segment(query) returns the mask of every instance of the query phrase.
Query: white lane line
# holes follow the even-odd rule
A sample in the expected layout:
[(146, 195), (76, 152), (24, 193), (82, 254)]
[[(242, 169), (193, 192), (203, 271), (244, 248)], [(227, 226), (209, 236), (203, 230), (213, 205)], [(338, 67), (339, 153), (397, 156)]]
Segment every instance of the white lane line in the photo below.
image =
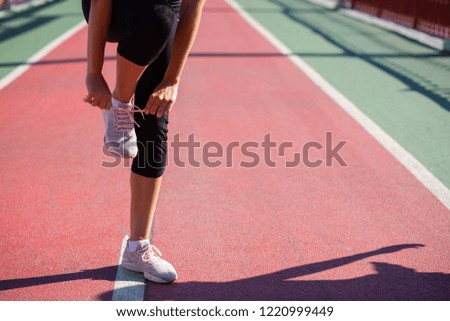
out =
[(7, 86), (19, 77), (29, 69), (32, 65), (40, 60), (49, 53), (80, 30), (86, 25), (86, 21), (80, 21), (79, 23), (62, 34), (55, 39), (44, 47), (38, 51), (32, 56), (24, 63), (18, 66), (0, 80), (0, 91)]
[(329, 83), (317, 72), (302, 59), (294, 54), (291, 50), (251, 16), (234, 0), (225, 0), (229, 5), (237, 11), (244, 20), (248, 23), (280, 52), (284, 55), (296, 66), (301, 70), (320, 88), (357, 122), (386, 149), (413, 175), (450, 210), (450, 190), (424, 166), (374, 122), (360, 110), (349, 100)]
[(326, 8), (329, 9), (335, 10), (336, 9), (340, 6), (340, 1), (338, 0), (306, 0), (308, 1)]
[(118, 264), (118, 268), (114, 285), (114, 288), (112, 297), (112, 301), (143, 301), (145, 293), (145, 280), (142, 274), (131, 271), (124, 269), (121, 265), (122, 261), (122, 257), (127, 243), (128, 238), (126, 235), (123, 240)]

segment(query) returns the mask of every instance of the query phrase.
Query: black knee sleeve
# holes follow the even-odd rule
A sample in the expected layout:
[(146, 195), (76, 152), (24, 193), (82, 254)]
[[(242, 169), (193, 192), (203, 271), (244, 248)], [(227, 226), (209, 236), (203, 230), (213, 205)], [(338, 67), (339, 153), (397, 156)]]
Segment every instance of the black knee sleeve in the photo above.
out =
[[(135, 126), (138, 144), (138, 155), (133, 159), (132, 171), (142, 176), (155, 178), (163, 175), (167, 161), (167, 147), (168, 117), (164, 114), (160, 119), (153, 115), (146, 115), (144, 119), (140, 114), (136, 113), (135, 119), (139, 126)], [(174, 31), (165, 47), (157, 59), (150, 65), (146, 69), (138, 82), (135, 93), (135, 105), (141, 108), (145, 108), (150, 96), (163, 79), (166, 70), (170, 59)]]
[[(167, 156), (167, 135), (168, 131), (167, 127), (168, 123), (168, 117), (165, 115), (158, 119), (155, 115), (146, 115), (144, 120), (139, 122), (141, 126), (135, 128), (138, 139), (138, 155), (133, 159), (132, 170), (133, 172), (142, 176), (154, 178), (162, 176), (166, 168)], [(142, 117), (140, 114), (136, 118)]]

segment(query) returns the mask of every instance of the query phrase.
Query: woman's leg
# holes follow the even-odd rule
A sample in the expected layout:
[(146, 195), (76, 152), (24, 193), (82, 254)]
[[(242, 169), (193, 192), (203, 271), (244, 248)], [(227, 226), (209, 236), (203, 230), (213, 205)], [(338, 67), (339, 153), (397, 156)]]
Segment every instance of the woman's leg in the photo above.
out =
[[(113, 107), (126, 108), (135, 93), (135, 104), (141, 108), (145, 107), (150, 96), (162, 79), (168, 64), (179, 11), (179, 2), (177, 8), (171, 7), (166, 0), (154, 0), (150, 1), (142, 0), (131, 1), (121, 0), (113, 0), (113, 11), (109, 34), (108, 38), (112, 41), (118, 39), (116, 84), (113, 94)], [(173, 282), (177, 277), (175, 269), (167, 262), (158, 257), (154, 257), (153, 247), (149, 245), (148, 239), (159, 192), (166, 161), (167, 115), (160, 118), (150, 114), (144, 119), (141, 114), (134, 118), (139, 124), (136, 129), (138, 140), (139, 154), (133, 161), (132, 173), (130, 181), (131, 189), (130, 224), (131, 240), (128, 244), (122, 259), (122, 266), (128, 269), (144, 273), (145, 278), (155, 282), (164, 283)], [(83, 9), (85, 16), (89, 17), (90, 0), (83, 0)], [(113, 115), (111, 111), (109, 116)]]
[[(130, 237), (133, 240), (141, 240), (148, 239), (152, 224), (162, 179), (166, 164), (166, 159), (168, 124), (168, 118), (165, 114), (158, 118), (154, 115), (149, 114), (143, 118), (141, 114), (136, 114), (135, 120), (140, 126), (135, 128), (137, 136), (138, 146), (138, 153), (136, 157), (133, 161), (132, 171), (130, 180), (131, 186)], [(158, 56), (145, 70), (141, 76), (136, 87), (135, 96), (135, 104), (140, 108), (145, 108), (150, 96), (163, 79), (168, 66), (172, 50), (172, 44), (176, 27), (176, 23), (179, 7), (174, 8), (175, 16), (173, 27), (165, 46)]]
[[(116, 83), (112, 94), (113, 98), (123, 103), (129, 103), (135, 93), (135, 103), (139, 108), (144, 108), (151, 94), (162, 79), (167, 66), (171, 45), (166, 45), (173, 40), (173, 35), (175, 31), (177, 8), (170, 8), (165, 0), (146, 1), (140, 0), (131, 3), (124, 0), (115, 0), (113, 11), (117, 19), (112, 21), (112, 26), (119, 26), (119, 40), (116, 67)], [(140, 154), (137, 158), (142, 161), (136, 163), (130, 179), (131, 191), (130, 222), (130, 240), (144, 240), (148, 239), (160, 188), (164, 164), (153, 162), (154, 150), (160, 159), (165, 159), (165, 148), (161, 147), (163, 142), (154, 147), (151, 145), (158, 141), (166, 140), (167, 126), (167, 120), (161, 121), (150, 115), (143, 118), (139, 115), (135, 118), (139, 125), (136, 129)]]
[[(133, 161), (132, 171), (130, 179), (131, 194), (130, 217), (130, 241), (123, 256), (122, 264), (126, 268), (144, 273), (145, 277), (152, 281), (162, 283), (173, 282), (177, 277), (176, 272), (171, 264), (154, 255), (153, 246), (149, 246), (149, 236), (158, 199), (162, 178), (166, 164), (167, 129), (168, 121), (166, 114), (159, 118), (154, 115), (142, 115), (136, 112), (135, 121), (139, 124), (135, 128), (137, 139), (138, 154)], [(142, 49), (153, 47), (154, 56), (136, 58), (137, 65), (141, 65), (145, 58), (149, 64), (138, 77), (137, 84), (132, 82), (134, 76), (140, 72), (139, 68), (130, 67), (125, 63), (118, 66), (118, 76), (121, 72), (120, 67), (125, 67), (124, 74), (130, 68), (134, 74), (127, 79), (126, 75), (116, 83), (121, 90), (115, 90), (116, 99), (132, 97), (132, 88), (136, 87), (134, 103), (137, 107), (144, 109), (150, 96), (162, 80), (168, 65), (177, 21), (176, 12), (167, 7), (166, 0), (153, 2), (143, 1), (147, 5), (154, 3), (158, 5), (157, 13), (159, 16), (159, 20), (150, 25), (148, 32), (137, 34), (149, 38), (141, 40), (138, 47), (135, 38), (124, 42), (121, 47), (120, 41), (118, 51), (120, 55), (127, 57), (127, 51), (130, 55), (142, 54)], [(135, 48), (129, 48), (133, 43)], [(160, 27), (156, 24), (162, 24)]]
[[(155, 115), (145, 115), (144, 119), (141, 114), (136, 114), (135, 119), (140, 126), (135, 128), (138, 142), (138, 153), (136, 157), (133, 161), (132, 171), (130, 180), (131, 188), (130, 229), (130, 240), (143, 240), (148, 239), (155, 211), (162, 179), (166, 164), (166, 159), (168, 124), (167, 114), (158, 119)], [(146, 69), (139, 80), (135, 94), (135, 103), (138, 107), (143, 108), (148, 100), (150, 95), (162, 80), (170, 57), (171, 43), (168, 43), (166, 47), (156, 61)]]
[[(130, 179), (131, 195), (130, 218), (130, 240), (144, 240), (148, 239), (160, 189), (162, 177), (156, 178), (150, 178), (139, 175), (132, 172)], [(134, 94), (138, 82), (146, 66), (137, 65), (118, 54), (117, 53), (116, 75), (116, 84), (112, 97), (122, 102), (129, 102)]]
[(112, 94), (113, 98), (114, 98), (122, 102), (129, 102), (134, 94), (136, 87), (137, 83), (139, 79), (146, 67), (144, 66), (138, 65), (117, 54), (116, 71), (116, 82), (115, 87)]
[(162, 177), (156, 178), (150, 178), (139, 175), (132, 172), (130, 177), (131, 193), (130, 224), (130, 240), (147, 240), (149, 237), (151, 227), (156, 207), (161, 184)]

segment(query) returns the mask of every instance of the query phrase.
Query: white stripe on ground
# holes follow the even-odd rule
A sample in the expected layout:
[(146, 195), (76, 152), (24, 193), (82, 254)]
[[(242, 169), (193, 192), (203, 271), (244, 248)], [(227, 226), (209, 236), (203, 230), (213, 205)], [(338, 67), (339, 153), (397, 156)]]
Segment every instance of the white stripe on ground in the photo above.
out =
[(114, 289), (112, 297), (112, 301), (143, 301), (145, 292), (145, 280), (142, 274), (130, 271), (125, 269), (121, 266), (123, 254), (127, 243), (128, 238), (126, 235), (123, 240), (118, 264), (118, 268), (114, 285)]
[(315, 4), (317, 4), (324, 7), (328, 9), (333, 9), (333, 10), (337, 8), (340, 4), (339, 0), (306, 0)]
[(268, 41), (281, 53), (290, 59), (291, 62), (301, 70), (320, 88), (329, 96), (345, 111), (355, 120), (372, 136), (386, 149), (433, 194), (450, 210), (450, 190), (424, 166), (374, 122), (329, 83), (317, 72), (302, 59), (294, 54), (291, 50), (251, 16), (237, 3), (233, 0), (225, 0), (228, 4), (236, 10), (245, 21), (246, 21)]
[(7, 86), (27, 71), (32, 65), (40, 60), (49, 53), (84, 27), (87, 24), (83, 21), (80, 21), (79, 23), (62, 34), (55, 39), (44, 47), (38, 51), (25, 62), (17, 67), (0, 80), (0, 91)]

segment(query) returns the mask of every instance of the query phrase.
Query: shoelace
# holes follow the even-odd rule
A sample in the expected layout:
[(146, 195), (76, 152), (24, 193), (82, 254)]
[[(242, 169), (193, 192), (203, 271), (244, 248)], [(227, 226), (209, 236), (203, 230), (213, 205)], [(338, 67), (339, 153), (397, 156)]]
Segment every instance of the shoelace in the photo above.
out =
[(113, 107), (114, 119), (114, 123), (116, 131), (121, 132), (126, 132), (131, 131), (134, 127), (134, 123), (138, 127), (140, 127), (138, 123), (134, 119), (133, 114), (139, 112), (144, 119), (144, 111), (137, 106), (133, 104), (133, 109), (128, 109), (117, 107)]
[(158, 254), (159, 257), (162, 257), (162, 253), (160, 251), (157, 247), (153, 245), (148, 245), (150, 246), (146, 247), (140, 251), (138, 252), (141, 254), (144, 261), (150, 261), (151, 257), (155, 256), (154, 253)]

